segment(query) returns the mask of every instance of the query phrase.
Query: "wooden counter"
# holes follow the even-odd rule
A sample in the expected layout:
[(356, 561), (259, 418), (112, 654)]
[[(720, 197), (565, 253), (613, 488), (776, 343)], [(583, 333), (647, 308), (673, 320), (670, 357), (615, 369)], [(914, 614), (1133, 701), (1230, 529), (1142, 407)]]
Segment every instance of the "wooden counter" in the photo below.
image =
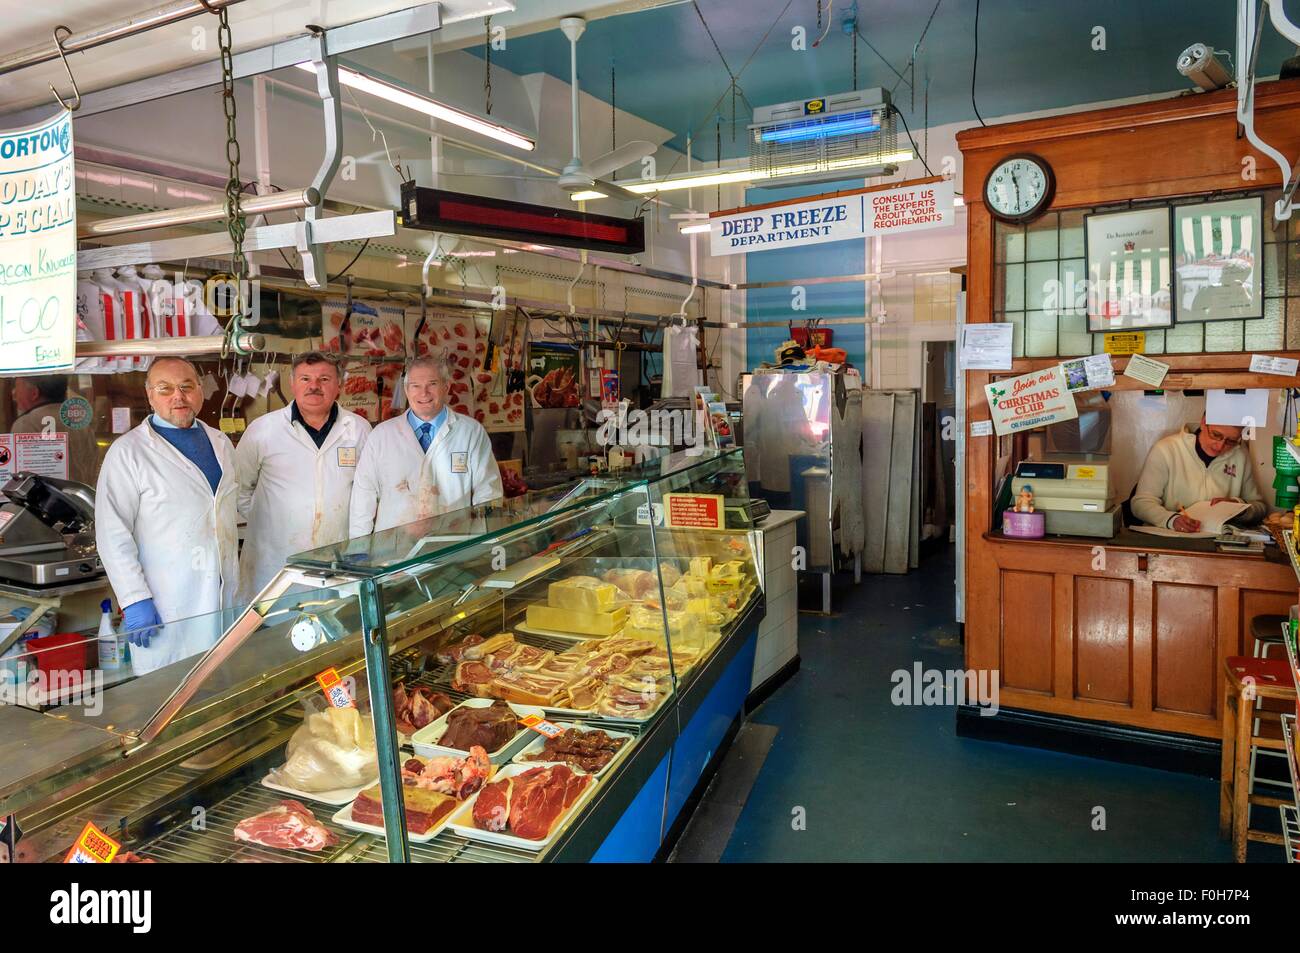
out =
[[(1001, 672), (1001, 707), (1218, 739), (1222, 662), (1229, 654), (1251, 653), (1249, 624), (1256, 613), (1284, 613), (1296, 600), (1296, 578), (1283, 554), (1268, 558), (1218, 554), (1211, 547), (1131, 533), (1109, 540), (1052, 539), (1032, 541), (1006, 539), (995, 532), (996, 437), (972, 437), (966, 432), (965, 626), (967, 667)], [(1057, 180), (1052, 209), (1088, 208), (1109, 203), (1276, 188), (1281, 182), (1278, 167), (1237, 132), (1235, 89), (962, 131), (957, 140), (963, 154), (963, 193), (968, 212), (967, 321), (980, 324), (994, 320), (996, 225), (981, 196), (987, 172), (1008, 155), (1031, 151), (1051, 163)], [(1297, 386), (1296, 379), (1250, 373), (1250, 352), (1158, 355), (1171, 366), (1164, 389)], [(1290, 157), (1300, 154), (1300, 80), (1262, 83), (1256, 97), (1256, 126), (1267, 141)], [(966, 371), (966, 423), (990, 420), (983, 387), (999, 374)], [(1057, 363), (1060, 358), (1017, 358), (1007, 377)], [(1117, 389), (1143, 387), (1138, 381), (1120, 376), (1128, 358), (1113, 357)], [(1272, 354), (1300, 357), (1299, 352), (1271, 350)]]
[(1220, 730), (1221, 670), (1228, 655), (1250, 654), (1250, 619), (1258, 613), (1284, 613), (1296, 600), (1296, 577), (1284, 555), (1274, 552), (1269, 557), (1196, 551), (1182, 542), (1130, 532), (1114, 541), (1072, 538), (1026, 541), (985, 534), (980, 559), (967, 561), (967, 666), (1000, 671), (1000, 705), (1217, 738)]

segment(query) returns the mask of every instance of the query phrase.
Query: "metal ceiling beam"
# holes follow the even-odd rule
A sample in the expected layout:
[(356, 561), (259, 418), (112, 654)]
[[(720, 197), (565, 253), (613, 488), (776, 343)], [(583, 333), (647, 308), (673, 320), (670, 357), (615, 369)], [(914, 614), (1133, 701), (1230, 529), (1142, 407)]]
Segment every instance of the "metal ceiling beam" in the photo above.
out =
[[(62, 54), (85, 51), (113, 41), (134, 36), (154, 29), (210, 12), (200, 0), (175, 0), (169, 3), (130, 15), (113, 22), (70, 34), (61, 41)], [(0, 75), (60, 58), (60, 46), (52, 41), (6, 55), (0, 57)], [(235, 5), (243, 0), (208, 0), (208, 5), (215, 10)]]
[[(77, 268), (83, 271), (101, 268), (115, 268), (123, 265), (182, 260), (212, 256), (229, 256), (232, 251), (232, 240), (227, 232), (216, 232), (209, 234), (79, 250), (77, 257)], [(392, 236), (396, 230), (395, 213), (390, 210), (321, 219), (312, 228), (311, 241), (320, 244)], [(302, 222), (281, 223), (248, 230), (243, 246), (246, 253), (299, 247)]]
[[(97, 91), (83, 93), (78, 118), (217, 85), (221, 82), (221, 64), (215, 61)], [(325, 35), (325, 54), (331, 56), (439, 30), (441, 26), (441, 5), (435, 2), (329, 29)], [(317, 52), (312, 35), (308, 34), (233, 56), (233, 76), (238, 79), (268, 72), (314, 59)], [(51, 107), (43, 105), (2, 116), (5, 126), (23, 125), (48, 117)]]

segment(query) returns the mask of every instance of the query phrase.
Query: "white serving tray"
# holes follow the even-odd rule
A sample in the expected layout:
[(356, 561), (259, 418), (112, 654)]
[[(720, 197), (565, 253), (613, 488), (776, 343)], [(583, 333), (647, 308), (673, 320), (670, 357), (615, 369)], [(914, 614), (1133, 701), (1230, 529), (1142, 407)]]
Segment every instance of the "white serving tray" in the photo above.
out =
[(262, 785), (271, 790), (287, 794), (304, 801), (310, 800), (334, 806), (350, 804), (360, 792), (374, 785), (378, 779), (357, 787), (335, 789), (319, 792), (307, 792), (294, 788), (277, 784), (271, 781), (271, 776), (269, 772), (261, 781)]
[[(583, 731), (601, 730), (612, 738), (623, 738), (627, 740), (607, 764), (593, 775), (597, 779), (604, 775), (629, 752), (634, 742), (635, 736), (628, 733), (616, 731), (601, 727), (570, 722), (554, 722), (560, 729), (576, 728)], [(527, 755), (543, 751), (547, 739), (539, 733), (532, 732), (537, 738), (514, 756), (511, 763), (534, 767), (548, 762), (524, 760)], [(587, 772), (575, 765), (570, 765), (579, 775)]]
[[(459, 708), (486, 708), (495, 703), (496, 699), (475, 697), (467, 699), (411, 736), (411, 745), (415, 753), (427, 757), (439, 757), (444, 756), (463, 757), (468, 753), (460, 749), (441, 746), (438, 742), (446, 731), (448, 717)], [(507, 764), (516, 752), (528, 742), (529, 729), (521, 726), (515, 736), (495, 752), (488, 752), (490, 762), (497, 765)], [(544, 709), (537, 707), (508, 703), (519, 719), (532, 714), (544, 717)]]
[[(481, 842), (533, 851), (543, 850), (566, 827), (569, 820), (585, 807), (600, 782), (596, 776), (589, 776), (591, 780), (579, 798), (557, 821), (548, 837), (537, 841), (522, 838), (503, 832), (491, 832), (475, 827), (472, 816), (475, 797), (449, 815), (448, 826), (451, 830), (467, 838)], [(550, 766), (552, 762), (538, 762), (529, 765), (510, 764), (498, 771), (491, 780), (493, 782), (521, 774), (533, 768)]]
[[(341, 826), (358, 832), (375, 834), (386, 838), (385, 827), (358, 822), (352, 819), (353, 802), (349, 803), (332, 816), (332, 820)], [(454, 809), (440, 821), (423, 834), (416, 834), (407, 829), (408, 840), (413, 843), (426, 843), (431, 840), (447, 826), (451, 818), (467, 805), (471, 805), (478, 792), (471, 796), (461, 806)]]

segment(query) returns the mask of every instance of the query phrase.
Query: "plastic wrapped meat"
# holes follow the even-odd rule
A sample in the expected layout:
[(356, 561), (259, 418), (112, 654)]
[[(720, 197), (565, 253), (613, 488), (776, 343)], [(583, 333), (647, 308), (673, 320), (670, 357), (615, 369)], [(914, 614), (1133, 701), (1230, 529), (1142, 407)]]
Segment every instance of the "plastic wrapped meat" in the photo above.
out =
[(286, 764), (270, 773), (269, 778), (275, 784), (295, 790), (312, 793), (364, 786), (374, 783), (378, 776), (377, 756), (373, 728), (369, 718), (355, 708), (331, 708), (309, 715), (289, 740), (286, 751)]

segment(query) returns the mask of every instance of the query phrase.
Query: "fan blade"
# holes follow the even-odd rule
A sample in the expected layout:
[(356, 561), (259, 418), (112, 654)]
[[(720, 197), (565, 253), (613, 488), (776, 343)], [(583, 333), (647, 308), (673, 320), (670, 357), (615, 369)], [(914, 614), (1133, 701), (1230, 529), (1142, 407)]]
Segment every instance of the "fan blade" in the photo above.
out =
[(653, 154), (657, 148), (653, 143), (641, 140), (633, 140), (585, 164), (585, 171), (595, 179), (602, 178), (623, 167)]
[(604, 193), (607, 197), (620, 200), (638, 202), (644, 201), (647, 197), (627, 190), (608, 180), (597, 179), (592, 186), (593, 190)]

